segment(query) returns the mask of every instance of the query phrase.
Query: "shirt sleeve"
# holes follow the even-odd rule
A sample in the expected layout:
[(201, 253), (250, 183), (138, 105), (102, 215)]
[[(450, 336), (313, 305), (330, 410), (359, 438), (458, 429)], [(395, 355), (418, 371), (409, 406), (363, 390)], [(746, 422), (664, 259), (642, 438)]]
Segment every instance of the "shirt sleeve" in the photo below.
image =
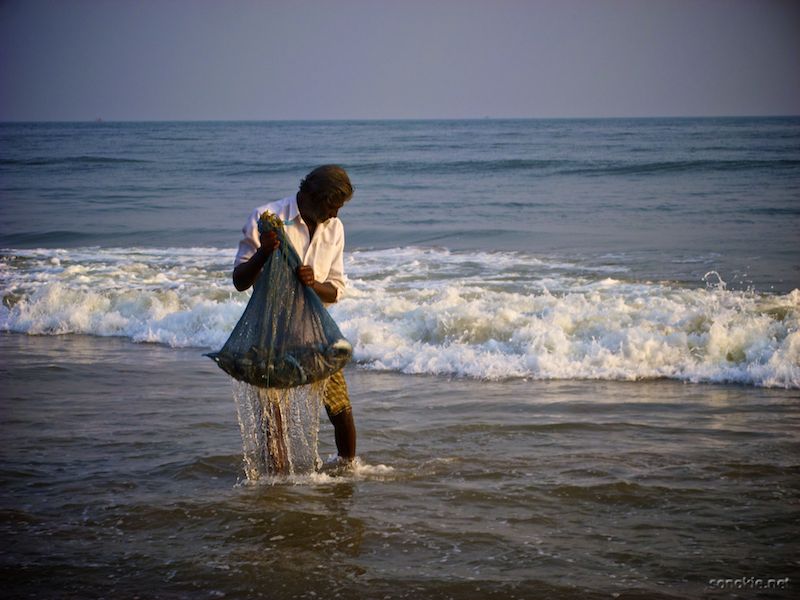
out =
[(247, 261), (253, 256), (260, 246), (260, 237), (258, 229), (258, 222), (259, 214), (257, 208), (252, 213), (242, 229), (243, 237), (239, 243), (237, 254), (235, 259), (234, 268), (239, 265)]
[(335, 287), (337, 292), (336, 299), (340, 299), (346, 287), (346, 277), (344, 273), (343, 257), (344, 247), (344, 229), (340, 224), (339, 233), (334, 244), (332, 261), (326, 282), (330, 283)]

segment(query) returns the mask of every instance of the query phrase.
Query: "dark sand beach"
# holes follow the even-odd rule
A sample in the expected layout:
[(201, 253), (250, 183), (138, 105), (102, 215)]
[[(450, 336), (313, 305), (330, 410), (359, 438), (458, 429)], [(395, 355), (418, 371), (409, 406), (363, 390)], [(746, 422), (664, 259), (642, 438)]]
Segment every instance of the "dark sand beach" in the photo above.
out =
[[(196, 350), (173, 349), (112, 338), (2, 334), (2, 462), (0, 566), (6, 597), (75, 598), (387, 598), (678, 598), (729, 597), (708, 583), (714, 578), (790, 578), (790, 587), (797, 581), (798, 494), (800, 487), (797, 391), (672, 382), (524, 381), (493, 382), (347, 369), (360, 433), (360, 463), (353, 473), (336, 476), (314, 474), (251, 484), (243, 482), (241, 445), (229, 379)], [(321, 456), (333, 453), (331, 427), (321, 423)], [(790, 597), (785, 590), (748, 591), (746, 597)]]

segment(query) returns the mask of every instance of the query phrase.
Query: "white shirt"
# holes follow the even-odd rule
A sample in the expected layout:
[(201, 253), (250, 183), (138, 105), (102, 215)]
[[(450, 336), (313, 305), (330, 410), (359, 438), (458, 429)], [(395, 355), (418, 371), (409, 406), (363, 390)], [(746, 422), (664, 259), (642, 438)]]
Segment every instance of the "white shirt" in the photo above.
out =
[(343, 266), (344, 230), (341, 220), (336, 217), (317, 224), (313, 239), (310, 238), (309, 229), (301, 217), (295, 195), (255, 208), (242, 230), (244, 236), (240, 241), (234, 267), (250, 259), (261, 245), (257, 222), (261, 214), (266, 211), (273, 213), (283, 221), (287, 237), (304, 264), (312, 267), (316, 281), (331, 283), (337, 290), (337, 301), (344, 290), (346, 283)]

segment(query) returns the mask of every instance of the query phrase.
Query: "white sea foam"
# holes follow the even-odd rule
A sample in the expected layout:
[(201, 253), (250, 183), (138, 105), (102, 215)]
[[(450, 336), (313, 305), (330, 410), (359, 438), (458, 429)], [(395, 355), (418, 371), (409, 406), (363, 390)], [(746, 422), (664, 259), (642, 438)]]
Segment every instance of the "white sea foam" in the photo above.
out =
[[(514, 253), (456, 253), (441, 249), (404, 248), (348, 253), (346, 269), (351, 279), (347, 295), (330, 311), (354, 346), (355, 358), (363, 367), (413, 373), (475, 377), (480, 379), (527, 378), (591, 378), (625, 380), (662, 377), (695, 382), (735, 382), (774, 387), (800, 388), (800, 289), (781, 296), (725, 290), (723, 272), (694, 287), (627, 280), (625, 267), (584, 264)], [(85, 249), (4, 251), (0, 267), (4, 306), (0, 314), (0, 329), (35, 334), (79, 333), (106, 336), (124, 336), (136, 341), (219, 349), (243, 311), (249, 295), (234, 292), (229, 278), (233, 251), (207, 248), (183, 249)]]
[(5, 330), (35, 334), (56, 334), (79, 333), (103, 336), (123, 336), (138, 342), (156, 342), (176, 347), (191, 346), (216, 348), (223, 344), (249, 298), (234, 291), (230, 283), (231, 252), (208, 248), (154, 249), (104, 249), (90, 248), (74, 250), (40, 250), (8, 251), (4, 253), (0, 278), (6, 310), (0, 316), (0, 327)]
[(363, 481), (385, 481), (395, 479), (401, 475), (394, 467), (382, 464), (369, 464), (359, 457), (355, 458), (352, 463), (341, 465), (337, 461), (337, 466), (333, 467), (329, 464), (334, 462), (335, 456), (331, 456), (321, 469), (302, 473), (294, 473), (287, 475), (264, 475), (254, 479), (244, 479), (237, 483), (241, 486), (268, 486), (279, 485), (322, 486), (344, 482)]

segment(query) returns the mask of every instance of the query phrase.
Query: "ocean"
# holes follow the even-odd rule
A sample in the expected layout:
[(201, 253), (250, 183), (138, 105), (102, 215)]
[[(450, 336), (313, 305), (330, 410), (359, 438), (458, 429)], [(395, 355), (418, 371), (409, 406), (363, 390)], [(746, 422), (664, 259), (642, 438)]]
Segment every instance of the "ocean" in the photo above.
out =
[[(0, 123), (0, 335), (2, 384), (0, 566), (10, 595), (35, 597), (502, 598), (587, 598), (788, 597), (797, 586), (800, 480), (800, 118), (741, 118), (262, 122)], [(354, 361), (346, 370), (359, 431), (359, 463), (350, 475), (316, 473), (247, 483), (242, 472), (242, 450), (230, 381), (203, 353), (221, 347), (249, 299), (231, 285), (230, 274), (241, 227), (254, 207), (294, 193), (301, 178), (314, 166), (332, 161), (347, 168), (357, 192), (340, 213), (346, 232), (347, 295), (329, 311), (354, 347)], [(333, 454), (331, 426), (322, 422), (320, 453)]]

